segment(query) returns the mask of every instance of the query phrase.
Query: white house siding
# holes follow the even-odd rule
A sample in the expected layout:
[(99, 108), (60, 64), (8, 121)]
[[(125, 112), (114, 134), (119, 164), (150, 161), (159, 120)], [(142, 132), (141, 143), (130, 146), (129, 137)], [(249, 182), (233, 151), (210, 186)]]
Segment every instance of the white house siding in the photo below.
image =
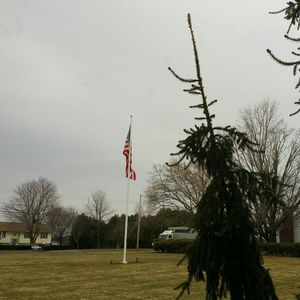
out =
[(300, 216), (299, 216), (295, 218), (294, 219), (294, 242), (300, 242)]

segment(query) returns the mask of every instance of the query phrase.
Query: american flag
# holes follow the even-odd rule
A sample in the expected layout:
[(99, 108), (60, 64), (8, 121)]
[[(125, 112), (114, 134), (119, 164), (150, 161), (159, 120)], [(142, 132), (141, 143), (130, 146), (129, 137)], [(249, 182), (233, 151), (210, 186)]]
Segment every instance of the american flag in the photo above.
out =
[(136, 180), (136, 174), (134, 170), (132, 168), (132, 154), (131, 137), (130, 139), (131, 133), (131, 127), (130, 125), (129, 129), (125, 143), (123, 151), (123, 154), (126, 158), (126, 177), (133, 180)]

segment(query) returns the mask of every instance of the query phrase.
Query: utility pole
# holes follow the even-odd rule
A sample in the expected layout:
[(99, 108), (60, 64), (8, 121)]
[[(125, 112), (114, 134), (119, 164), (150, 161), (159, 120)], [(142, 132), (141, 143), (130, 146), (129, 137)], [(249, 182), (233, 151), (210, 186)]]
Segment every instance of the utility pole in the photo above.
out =
[(136, 250), (137, 251), (136, 262), (138, 262), (139, 248), (140, 231), (140, 227), (141, 211), (141, 201), (142, 195), (140, 194), (139, 208), (138, 215), (137, 233), (137, 237)]

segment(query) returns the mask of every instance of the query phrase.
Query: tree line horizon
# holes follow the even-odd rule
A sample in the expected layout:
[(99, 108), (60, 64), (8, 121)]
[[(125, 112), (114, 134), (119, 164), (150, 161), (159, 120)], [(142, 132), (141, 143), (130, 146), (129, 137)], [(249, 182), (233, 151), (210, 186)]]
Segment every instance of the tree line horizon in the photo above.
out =
[[(236, 158), (239, 162), (257, 173), (263, 174), (264, 178), (258, 195), (260, 202), (251, 208), (256, 225), (259, 239), (264, 242), (276, 242), (276, 232), (287, 224), (295, 214), (299, 214), (300, 200), (300, 134), (298, 130), (289, 127), (279, 113), (277, 103), (269, 100), (263, 100), (255, 105), (247, 107), (241, 111), (238, 128), (245, 131), (262, 148), (257, 152), (238, 152)], [(70, 229), (76, 218), (80, 214), (75, 208), (63, 206), (59, 199), (58, 192), (55, 184), (46, 178), (41, 177), (36, 180), (29, 181), (17, 186), (10, 201), (1, 208), (7, 219), (27, 224), (32, 243), (34, 242), (39, 232), (39, 227), (33, 228), (35, 222), (43, 224), (48, 222), (57, 233), (55, 237), (61, 243), (66, 230)], [(198, 203), (209, 183), (209, 178), (204, 169), (183, 163), (172, 167), (162, 164), (154, 165), (148, 177), (148, 181), (143, 196), (144, 200), (143, 205), (144, 215), (150, 215), (164, 207), (188, 212), (190, 216), (194, 217)], [(112, 216), (115, 211), (107, 200), (105, 192), (98, 190), (88, 197), (85, 204), (84, 214), (100, 222), (107, 221), (107, 216)], [(36, 205), (40, 206), (40, 211), (35, 217), (30, 211)], [(277, 199), (282, 201), (271, 202), (265, 199)], [(169, 165), (175, 162), (171, 159)], [(28, 215), (33, 216), (30, 221)], [(174, 225), (186, 225), (184, 224), (170, 224)], [(279, 179), (277, 184), (275, 178)]]

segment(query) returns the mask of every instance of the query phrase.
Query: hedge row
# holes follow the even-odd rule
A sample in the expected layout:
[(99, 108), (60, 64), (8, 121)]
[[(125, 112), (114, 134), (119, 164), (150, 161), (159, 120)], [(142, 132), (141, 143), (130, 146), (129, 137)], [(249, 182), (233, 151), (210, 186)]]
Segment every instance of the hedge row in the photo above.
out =
[(261, 249), (263, 254), (266, 255), (283, 256), (300, 257), (300, 243), (265, 243), (261, 244)]
[(65, 250), (74, 249), (69, 245), (61, 245), (63, 246), (57, 245), (46, 245), (48, 246), (43, 246), (43, 250)]
[[(261, 243), (261, 248), (263, 255), (286, 256), (296, 257), (300, 257), (300, 243)], [(158, 252), (179, 253), (186, 253), (187, 249), (192, 246), (193, 240), (183, 239), (163, 239), (161, 240), (154, 240), (153, 245), (153, 249)]]
[(3, 244), (5, 245), (0, 245), (0, 250), (30, 250), (31, 248), (31, 246), (29, 245), (15, 245)]
[(189, 239), (163, 239), (159, 240), (154, 240), (153, 243), (153, 249), (156, 251), (160, 252), (177, 253), (185, 253), (191, 246), (193, 242), (193, 240)]
[[(31, 250), (31, 246), (29, 245), (11, 245), (5, 244), (7, 245), (0, 245), (0, 250)], [(42, 246), (42, 250), (65, 250), (70, 249), (72, 248), (68, 245), (61, 245), (63, 246), (55, 245), (44, 245), (46, 246)]]

